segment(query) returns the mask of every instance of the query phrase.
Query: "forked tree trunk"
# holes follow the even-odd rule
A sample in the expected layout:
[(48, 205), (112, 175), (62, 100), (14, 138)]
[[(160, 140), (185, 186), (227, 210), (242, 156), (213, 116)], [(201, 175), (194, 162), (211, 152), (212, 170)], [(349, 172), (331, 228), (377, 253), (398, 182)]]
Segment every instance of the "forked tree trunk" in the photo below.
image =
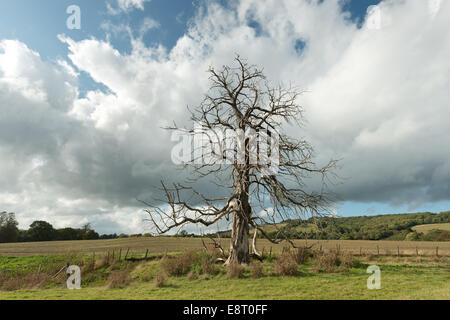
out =
[(235, 212), (233, 216), (232, 234), (231, 237), (230, 253), (225, 265), (238, 264), (250, 264), (249, 239), (249, 226), (248, 221), (241, 212)]
[(233, 212), (233, 219), (230, 250), (230, 253), (225, 265), (236, 264), (250, 264), (249, 235), (249, 222), (251, 218), (251, 207), (249, 203), (248, 192), (248, 184), (246, 183), (248, 175), (245, 175), (243, 181), (245, 182), (238, 189), (240, 194), (238, 204), (239, 209)]
[(250, 162), (249, 147), (250, 140), (247, 138), (245, 141), (245, 165), (239, 170), (237, 178), (237, 185), (236, 190), (238, 195), (238, 209), (233, 211), (233, 219), (231, 240), (230, 253), (225, 265), (238, 264), (250, 264), (249, 235), (249, 223), (251, 218), (252, 212), (249, 202), (249, 166)]

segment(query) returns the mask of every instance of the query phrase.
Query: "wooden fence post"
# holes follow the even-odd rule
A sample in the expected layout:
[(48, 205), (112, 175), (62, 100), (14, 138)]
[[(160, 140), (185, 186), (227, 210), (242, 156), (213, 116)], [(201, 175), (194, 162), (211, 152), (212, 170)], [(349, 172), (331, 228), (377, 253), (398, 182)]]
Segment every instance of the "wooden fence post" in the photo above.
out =
[(124, 258), (124, 260), (126, 260), (130, 249), (128, 247), (126, 254)]
[(37, 274), (38, 278), (40, 276), (41, 270), (42, 265), (40, 263), (39, 268)]
[(438, 252), (439, 248), (437, 245), (436, 250), (436, 257), (440, 256), (439, 255)]
[(122, 249), (120, 248), (119, 252), (119, 256), (118, 260), (120, 261), (121, 259), (121, 255)]
[(397, 245), (397, 255), (399, 258), (400, 254), (399, 245), (398, 247)]
[(379, 257), (379, 246), (377, 244), (377, 254)]
[(269, 255), (271, 259), (272, 257), (272, 245), (270, 248), (270, 252)]
[(148, 247), (146, 250), (145, 257), (144, 259), (147, 259), (149, 249), (148, 251)]

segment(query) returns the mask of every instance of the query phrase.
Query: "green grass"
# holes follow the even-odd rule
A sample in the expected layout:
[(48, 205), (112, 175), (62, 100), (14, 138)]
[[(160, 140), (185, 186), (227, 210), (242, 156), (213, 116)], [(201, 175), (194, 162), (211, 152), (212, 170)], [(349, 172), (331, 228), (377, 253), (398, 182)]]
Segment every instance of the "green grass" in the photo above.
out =
[[(121, 289), (107, 289), (108, 268), (99, 267), (92, 274), (82, 277), (82, 290), (66, 290), (61, 282), (50, 288), (38, 290), (0, 291), (0, 299), (21, 299), (54, 300), (67, 299), (74, 300), (127, 300), (142, 299), (161, 300), (186, 299), (253, 300), (266, 299), (273, 300), (282, 299), (293, 300), (310, 299), (316, 300), (328, 299), (450, 299), (450, 269), (449, 258), (409, 257), (370, 257), (362, 259), (360, 263), (346, 273), (312, 273), (310, 262), (299, 267), (300, 273), (295, 277), (273, 276), (271, 272), (272, 263), (265, 262), (265, 277), (257, 279), (250, 278), (248, 269), (242, 279), (227, 279), (224, 267), (218, 275), (200, 275), (196, 280), (191, 280), (186, 276), (170, 277), (164, 287), (158, 289), (153, 281), (160, 268), (159, 260), (144, 262), (121, 262), (115, 269), (129, 269), (132, 281), (130, 285)], [(33, 269), (40, 262), (45, 262), (52, 258), (62, 262), (64, 257), (34, 257), (21, 260), (0, 258), (0, 266), (6, 265), (10, 267)], [(366, 272), (367, 265), (376, 264), (381, 268), (381, 290), (367, 290), (366, 283), (369, 276)]]
[(81, 261), (85, 261), (88, 257), (80, 255), (74, 254), (62, 256), (63, 255), (42, 255), (38, 256), (16, 257), (10, 257), (0, 256), (0, 272), (6, 272), (13, 275), (25, 274), (31, 272), (36, 272), (40, 268), (42, 272), (50, 273), (55, 272), (65, 265), (69, 261), (79, 264)]
[(217, 299), (221, 300), (248, 299), (252, 300), (267, 299), (315, 299), (450, 299), (449, 288), (450, 279), (448, 271), (437, 268), (421, 268), (417, 267), (407, 268), (382, 268), (382, 290), (368, 290), (366, 286), (367, 274), (362, 270), (351, 270), (350, 275), (322, 274), (299, 277), (267, 277), (260, 279), (240, 279), (228, 280), (222, 275), (206, 280), (189, 280), (185, 278), (171, 278), (166, 287), (156, 288), (152, 282), (146, 283), (136, 282), (123, 289), (107, 289), (100, 287), (88, 288), (72, 291), (64, 289), (34, 290), (0, 293), (0, 299), (78, 299), (86, 300), (111, 299), (117, 300), (124, 299), (159, 299), (164, 300), (183, 299)]
[(450, 231), (450, 223), (444, 223), (440, 224), (428, 224), (415, 226), (412, 228), (413, 230), (418, 232), (425, 233), (425, 234), (432, 230), (439, 230)]

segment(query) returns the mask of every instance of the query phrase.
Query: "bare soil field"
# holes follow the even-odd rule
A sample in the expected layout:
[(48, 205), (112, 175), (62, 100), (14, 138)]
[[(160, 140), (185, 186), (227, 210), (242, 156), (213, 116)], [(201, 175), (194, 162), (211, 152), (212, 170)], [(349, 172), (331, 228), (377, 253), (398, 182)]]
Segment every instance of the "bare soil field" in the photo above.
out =
[[(201, 238), (140, 237), (134, 238), (107, 240), (69, 241), (45, 242), (0, 244), (0, 255), (13, 257), (72, 253), (100, 254), (114, 251), (118, 254), (121, 249), (123, 255), (129, 250), (129, 256), (146, 254), (147, 249), (149, 254), (172, 252), (183, 252), (187, 250), (200, 250), (204, 248)], [(450, 242), (429, 242), (421, 241), (417, 242), (403, 241), (374, 241), (352, 240), (294, 240), (295, 246), (313, 246), (313, 248), (327, 250), (334, 249), (355, 254), (391, 255), (432, 256), (450, 256)], [(259, 238), (257, 245), (259, 251), (270, 252), (281, 252), (285, 246), (290, 246), (286, 242), (276, 245)], [(229, 245), (229, 239), (221, 239), (220, 243), (226, 251)], [(202, 239), (208, 247), (212, 247), (212, 241), (208, 239)]]

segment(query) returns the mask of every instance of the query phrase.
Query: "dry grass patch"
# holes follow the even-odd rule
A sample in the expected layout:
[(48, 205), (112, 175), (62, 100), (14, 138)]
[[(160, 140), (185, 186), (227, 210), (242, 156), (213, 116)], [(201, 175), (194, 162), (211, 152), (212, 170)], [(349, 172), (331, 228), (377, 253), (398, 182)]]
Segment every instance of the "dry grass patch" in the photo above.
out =
[(335, 250), (331, 250), (326, 252), (316, 252), (314, 262), (312, 266), (312, 270), (317, 273), (325, 272), (326, 273), (342, 272), (346, 272), (353, 266), (354, 262), (354, 258), (352, 254), (347, 252), (342, 253)]
[(289, 253), (297, 264), (300, 265), (305, 263), (309, 258), (313, 256), (311, 249), (310, 249), (306, 247), (300, 247), (292, 251), (288, 251)]
[(179, 256), (173, 257), (164, 256), (161, 260), (161, 268), (167, 275), (172, 276), (179, 276), (186, 275), (190, 270), (192, 265), (196, 262), (197, 258), (197, 253), (193, 251), (189, 251)]
[(259, 278), (263, 277), (263, 264), (261, 263), (252, 263), (250, 267), (250, 276), (253, 278)]
[(214, 256), (204, 255), (206, 256), (202, 256), (200, 260), (200, 264), (202, 272), (202, 274), (214, 275), (218, 273), (219, 270), (218, 269), (217, 265), (215, 264), (215, 260)]
[(52, 277), (45, 274), (39, 274), (41, 275), (33, 274), (29, 273), (29, 274), (10, 276), (3, 276), (5, 275), (0, 276), (0, 291), (13, 291), (25, 289), (42, 289), (52, 281)]
[(277, 258), (274, 264), (274, 272), (276, 275), (283, 276), (296, 276), (298, 273), (298, 265), (295, 259), (291, 253), (290, 252), (286, 251)]
[(108, 286), (107, 284), (108, 289), (114, 289), (123, 288), (129, 285), (131, 281), (130, 276), (130, 274), (129, 270), (120, 270), (116, 271), (112, 271), (108, 279)]
[(156, 276), (154, 282), (155, 280), (155, 286), (158, 288), (164, 287), (166, 285), (168, 277), (164, 272), (159, 272)]
[(237, 279), (242, 278), (245, 270), (245, 267), (241, 265), (237, 264), (230, 264), (228, 267), (227, 278), (230, 279)]

